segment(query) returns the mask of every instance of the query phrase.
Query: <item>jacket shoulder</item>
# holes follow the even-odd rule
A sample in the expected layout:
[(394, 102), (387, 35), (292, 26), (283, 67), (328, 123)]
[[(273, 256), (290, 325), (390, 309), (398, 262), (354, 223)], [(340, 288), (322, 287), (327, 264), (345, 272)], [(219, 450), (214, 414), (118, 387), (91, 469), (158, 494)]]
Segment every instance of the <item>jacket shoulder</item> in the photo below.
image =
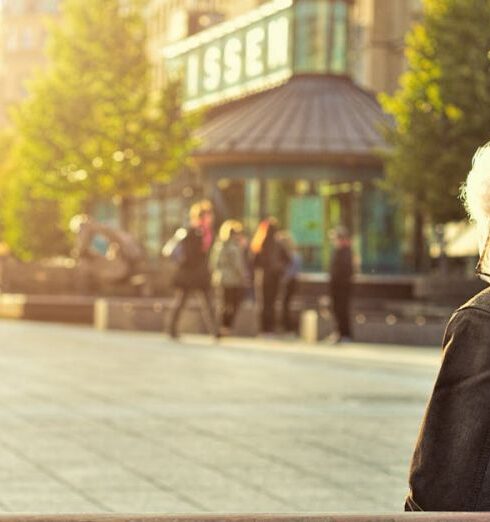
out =
[(470, 299), (464, 304), (457, 309), (456, 313), (464, 310), (473, 309), (478, 309), (485, 312), (490, 314), (490, 287), (485, 289)]

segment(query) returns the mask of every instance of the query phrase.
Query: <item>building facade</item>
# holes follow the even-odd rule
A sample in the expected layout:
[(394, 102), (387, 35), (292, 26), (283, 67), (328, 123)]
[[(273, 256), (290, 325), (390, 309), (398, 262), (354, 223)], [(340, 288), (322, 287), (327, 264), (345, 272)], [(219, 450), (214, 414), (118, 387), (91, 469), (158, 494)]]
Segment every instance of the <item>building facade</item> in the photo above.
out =
[[(350, 72), (358, 84), (375, 92), (386, 92), (391, 93), (396, 89), (399, 78), (406, 66), (404, 51), (405, 35), (414, 22), (421, 18), (422, 0), (352, 0), (350, 12), (349, 56)], [(262, 0), (178, 0), (150, 0), (147, 8), (149, 57), (156, 70), (157, 86), (163, 81), (163, 67), (161, 59), (161, 50), (163, 46), (185, 38), (222, 21), (231, 20), (252, 10), (267, 2)]]
[(420, 19), (422, 14), (422, 0), (357, 0), (354, 4), (352, 10), (351, 37), (351, 69), (354, 79), (362, 86), (376, 92), (384, 92), (393, 93), (406, 66), (405, 53), (405, 37), (412, 24)]
[[(379, 128), (389, 123), (376, 100), (375, 92), (393, 90), (404, 66), (403, 37), (417, 13), (411, 0), (272, 0), (268, 2), (255, 2), (255, 8), (236, 15), (237, 2), (222, 2), (219, 7), (222, 20), (198, 31), (188, 31), (185, 38), (168, 38), (152, 48), (164, 74), (175, 72), (184, 77), (184, 109), (189, 110), (206, 108), (207, 120), (198, 132), (201, 144), (194, 156), (200, 172), (173, 194), (167, 194), (161, 213), (170, 204), (173, 216), (181, 216), (186, 205), (180, 191), (188, 191), (189, 195), (205, 194), (214, 200), (219, 220), (231, 217), (243, 220), (251, 233), (262, 217), (273, 214), (292, 232), (303, 254), (307, 271), (324, 271), (328, 266), (331, 246), (327, 231), (339, 224), (347, 226), (353, 237), (360, 270), (367, 274), (399, 273), (410, 270), (412, 253), (409, 238), (413, 224), (390, 204), (378, 188), (377, 181), (382, 178), (383, 166), (378, 152), (385, 146)], [(170, 232), (169, 223), (162, 219), (164, 236)], [(135, 212), (141, 212), (141, 206), (135, 206)], [(134, 223), (146, 223), (143, 217)]]
[(22, 100), (27, 95), (27, 88), (26, 84), (35, 69), (44, 67), (46, 62), (45, 49), (47, 34), (46, 20), (58, 16), (60, 0), (3, 0), (0, 4), (0, 125), (5, 125), (8, 120), (8, 107)]

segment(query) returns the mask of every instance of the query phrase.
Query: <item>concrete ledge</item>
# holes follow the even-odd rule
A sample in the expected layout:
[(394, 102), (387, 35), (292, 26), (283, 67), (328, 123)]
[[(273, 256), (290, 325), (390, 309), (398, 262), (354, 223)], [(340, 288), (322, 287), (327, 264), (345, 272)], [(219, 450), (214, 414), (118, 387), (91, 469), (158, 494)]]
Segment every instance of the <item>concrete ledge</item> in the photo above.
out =
[[(168, 299), (135, 298), (131, 299), (100, 298), (95, 301), (94, 316), (94, 326), (99, 330), (126, 330), (164, 332), (168, 324), (168, 314), (172, 301)], [(179, 332), (184, 333), (198, 334), (206, 332), (206, 326), (200, 305), (197, 300), (191, 298), (181, 314), (179, 325)], [(233, 333), (234, 335), (247, 337), (256, 335), (258, 331), (258, 321), (255, 307), (250, 303), (244, 302), (239, 311)]]
[(0, 516), (0, 522), (403, 522), (408, 521), (431, 522), (481, 522), (489, 520), (489, 513), (398, 513), (396, 514), (374, 515), (364, 514), (348, 515), (344, 514), (300, 515), (277, 515), (265, 514), (231, 515), (153, 515), (6, 515)]
[(80, 324), (93, 324), (94, 304), (95, 300), (93, 297), (75, 296), (32, 295), (22, 294), (4, 294), (0, 296), (0, 318), (18, 319), (67, 323)]
[(405, 344), (415, 346), (434, 346), (441, 345), (443, 338), (446, 325), (446, 321), (417, 324), (415, 322), (401, 321), (390, 323), (391, 316), (388, 315), (385, 321), (378, 320), (368, 321), (361, 323), (354, 321), (353, 328), (353, 336), (355, 341), (370, 343), (393, 344)]

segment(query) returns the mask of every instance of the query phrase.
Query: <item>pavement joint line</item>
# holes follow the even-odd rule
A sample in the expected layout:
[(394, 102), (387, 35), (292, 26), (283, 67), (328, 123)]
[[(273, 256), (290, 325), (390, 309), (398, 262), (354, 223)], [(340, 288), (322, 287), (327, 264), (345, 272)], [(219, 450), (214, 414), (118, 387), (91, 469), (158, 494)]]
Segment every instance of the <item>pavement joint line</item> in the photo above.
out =
[[(97, 451), (90, 447), (79, 443), (79, 441), (71, 436), (71, 440), (77, 443), (77, 445), (99, 456), (104, 458), (109, 461), (116, 462), (121, 468), (126, 470), (148, 481), (152, 482), (154, 486), (157, 484), (155, 481), (151, 481), (147, 476), (125, 467), (121, 462), (114, 459), (109, 458), (102, 453)], [(195, 502), (189, 498), (185, 498), (179, 493), (174, 491), (166, 485), (166, 492), (174, 494), (178, 498), (184, 501), (193, 507), (200, 509), (205, 509), (203, 506)], [(22, 414), (14, 410), (7, 405), (3, 406), (7, 408), (15, 415), (16, 418), (21, 419), (25, 423), (30, 426), (36, 426), (29, 418)], [(42, 400), (43, 398), (52, 401), (52, 397), (38, 393), (36, 394), (30, 394), (31, 397), (37, 398)], [(62, 477), (62, 482), (68, 485), (68, 481)], [(28, 460), (32, 464), (33, 460), (26, 456), (26, 460)], [(62, 408), (66, 408), (64, 403), (58, 403), (59, 406), (61, 404)], [(109, 510), (106, 506), (101, 505), (102, 509)], [(44, 467), (39, 465), (40, 469), (46, 471)], [(0, 436), (0, 440), (7, 446), (4, 440), (3, 441)], [(16, 451), (20, 453), (20, 449)], [(78, 417), (82, 418), (81, 416)]]
[[(273, 493), (267, 491), (253, 483), (244, 480), (239, 476), (226, 472), (226, 473), (218, 467), (210, 464), (200, 459), (200, 465), (205, 469), (208, 469), (218, 474), (231, 479), (254, 491), (262, 494), (289, 508), (298, 509), (298, 507), (282, 497)], [(147, 436), (142, 432), (135, 431), (126, 427), (122, 428), (109, 419), (104, 419), (99, 422), (111, 428), (116, 432), (121, 431), (135, 438), (139, 439), (143, 438), (153, 444), (158, 446), (159, 444), (156, 440)], [(185, 460), (194, 463), (199, 460), (189, 456), (173, 445), (173, 451)], [(84, 417), (78, 416), (86, 421), (88, 420)], [(88, 421), (95, 424), (93, 420)], [(60, 407), (64, 407), (63, 402)], [(51, 399), (48, 395), (47, 399)]]
[[(78, 438), (72, 434), (67, 436), (65, 433), (65, 438), (68, 438), (80, 447), (105, 460), (108, 462), (116, 463), (118, 466), (145, 481), (163, 492), (169, 493), (173, 495), (178, 499), (185, 502), (191, 507), (199, 509), (199, 510), (208, 511), (205, 506), (195, 501), (191, 498), (174, 490), (169, 486), (166, 485), (146, 474), (129, 466), (122, 461), (115, 459), (89, 445), (82, 443), (79, 438)], [(29, 426), (36, 426), (24, 415), (20, 414), (14, 410), (10, 409), (14, 414)], [(59, 436), (56, 432), (54, 436), (59, 437)]]
[[(303, 467), (289, 461), (277, 455), (255, 449), (253, 446), (250, 446), (242, 442), (235, 440), (234, 444), (246, 450), (255, 455), (266, 459), (299, 472), (324, 481), (326, 478), (331, 481), (333, 480), (331, 476), (327, 477), (323, 474), (312, 471), (308, 468)], [(370, 501), (377, 500), (366, 494), (363, 489), (351, 486), (351, 490), (354, 490), (358, 496)], [(215, 433), (203, 428), (191, 428), (197, 433), (203, 434), (216, 439)], [(335, 481), (335, 486), (341, 488), (345, 487), (345, 484), (337, 481)], [(226, 438), (221, 437), (219, 440), (221, 440), (226, 443), (229, 443)], [(341, 452), (337, 451), (337, 454), (341, 455)], [(180, 424), (184, 424), (181, 420)], [(384, 507), (392, 507), (386, 505)]]
[[(230, 470), (233, 476), (239, 472), (241, 477), (258, 476), (268, 467), (251, 454), (250, 465), (247, 461), (248, 447), (260, 450), (266, 464), (272, 462), (269, 456), (277, 457), (276, 448), (284, 448), (282, 455), (299, 467), (319, 461), (318, 469), (336, 469), (338, 464), (342, 470), (342, 456), (332, 455), (330, 468), (328, 458), (322, 456), (322, 452), (298, 448), (295, 453), (295, 442), (304, 444), (307, 439), (323, 444), (322, 430), (328, 429), (328, 422), (335, 422), (336, 426), (325, 440), (327, 445), (348, 436), (345, 447), (349, 454), (357, 449), (355, 443), (360, 437), (345, 431), (351, 425), (349, 419), (359, 417), (360, 411), (353, 411), (358, 407), (364, 407), (364, 403), (357, 404), (355, 397), (361, 394), (373, 395), (375, 404), (367, 410), (365, 422), (361, 419), (357, 424), (362, 431), (366, 425), (369, 437), (364, 437), (365, 442), (379, 437), (378, 449), (366, 456), (379, 455), (380, 462), (389, 466), (395, 474), (403, 473), (403, 461), (395, 460), (396, 454), (385, 459), (382, 433), (375, 427), (394, 405), (394, 401), (402, 401), (405, 394), (409, 401), (415, 402), (407, 411), (411, 420), (416, 418), (420, 400), (416, 396), (426, 394), (418, 391), (429, 387), (429, 373), (423, 370), (422, 364), (414, 365), (404, 372), (389, 378), (389, 373), (383, 370), (383, 360), (396, 358), (398, 353), (386, 357), (386, 348), (376, 350), (369, 347), (374, 364), (365, 364), (366, 379), (357, 385), (361, 355), (352, 354), (347, 361), (339, 352), (350, 351), (351, 347), (327, 348), (328, 352), (335, 352), (328, 361), (335, 359), (335, 364), (310, 357), (303, 347), (298, 346), (295, 352), (307, 356), (303, 359), (287, 356), (281, 357), (239, 354), (231, 347), (201, 343), (199, 347), (189, 342), (190, 351), (183, 350), (177, 345), (165, 345), (160, 335), (147, 335), (131, 332), (97, 334), (88, 329), (83, 332), (82, 340), (78, 338), (76, 329), (69, 329), (71, 340), (66, 336), (68, 329), (62, 335), (55, 331), (55, 335), (45, 335), (33, 327), (28, 333), (25, 348), (22, 334), (17, 328), (13, 331), (15, 343), (8, 341), (11, 334), (8, 327), (2, 336), (6, 344), (0, 358), (0, 366), (8, 377), (1, 390), (6, 403), (10, 405), (12, 396), (15, 416), (8, 416), (5, 411), (0, 418), (5, 419), (4, 430), (6, 439), (17, 448), (26, 452), (28, 457), (35, 459), (49, 468), (61, 471), (61, 475), (69, 480), (75, 478), (76, 484), (87, 475), (76, 472), (79, 465), (82, 472), (86, 467), (82, 461), (87, 460), (102, 468), (106, 465), (107, 473), (101, 474), (101, 479), (113, 469), (115, 484), (124, 489), (127, 479), (131, 485), (132, 471), (125, 473), (106, 463), (113, 462), (123, 469), (118, 459), (128, 457), (128, 463), (145, 472), (144, 462), (151, 462), (151, 455), (156, 454), (152, 447), (163, 448), (158, 453), (158, 464), (151, 466), (156, 477), (165, 476), (158, 471), (168, 459), (174, 465), (183, 466), (186, 472), (173, 474), (169, 478), (177, 490), (185, 491), (186, 480), (192, 480), (191, 468), (184, 464), (183, 457), (172, 457), (173, 447), (166, 448), (162, 447), (162, 434), (167, 434), (172, 442), (176, 441), (186, 454), (187, 462), (199, 467), (199, 459), (229, 470), (224, 464), (228, 455), (236, 455), (236, 463)], [(355, 505), (355, 497), (350, 501), (347, 492), (345, 500), (338, 488), (325, 486), (328, 494), (320, 492), (315, 480), (305, 479), (303, 484), (304, 492), (296, 496), (292, 488), (298, 474), (284, 469), (281, 462), (270, 465), (269, 480), (262, 481), (272, 493), (282, 494), (289, 491), (288, 498), (303, 509), (308, 509), (308, 498), (313, 502), (310, 507), (321, 506), (321, 501), (334, 507), (337, 500), (329, 499), (329, 495), (339, 495), (343, 497), (337, 502)], [(377, 486), (365, 488), (368, 493), (372, 491), (372, 497), (363, 501), (359, 498), (359, 508), (377, 505), (389, 506), (389, 510), (394, 511), (397, 499), (403, 497), (402, 486), (392, 485), (383, 477), (378, 477)], [(197, 391), (210, 392), (209, 400), (205, 400), (194, 392), (185, 392), (185, 385), (179, 386), (179, 379), (184, 383), (196, 376), (201, 366), (206, 375), (202, 386), (197, 386)], [(276, 505), (263, 496), (253, 495), (249, 492), (239, 494), (239, 484), (232, 484), (235, 494), (229, 504), (242, 505), (242, 498), (256, 499), (256, 506)], [(112, 450), (112, 442), (106, 458), (92, 459), (86, 451), (98, 455), (125, 425), (132, 430), (131, 436), (120, 436), (120, 445)], [(242, 418), (250, 414), (257, 431), (268, 439), (262, 444), (258, 435), (250, 426), (242, 431), (239, 427)], [(228, 401), (225, 387), (236, 380), (232, 372), (235, 364), (239, 379), (236, 390)], [(178, 378), (170, 375), (164, 387), (159, 385), (160, 371), (168, 367), (175, 372)], [(213, 482), (211, 473), (203, 469), (196, 480), (206, 489), (208, 481)], [(346, 417), (336, 422), (337, 410), (329, 407), (330, 400), (341, 409), (345, 399)], [(200, 432), (195, 438), (193, 425), (205, 430), (215, 442), (208, 445)], [(340, 386), (322, 384), (321, 373), (325, 369), (327, 378), (331, 376), (338, 380)], [(224, 370), (229, 376), (221, 383), (213, 383), (213, 367), (216, 367), (216, 376)], [(281, 433), (297, 418), (301, 425), (291, 431), (292, 437)], [(399, 454), (408, 450), (407, 436), (395, 448)], [(385, 499), (374, 490), (383, 483), (390, 493)], [(421, 362), (431, 356), (431, 352), (421, 354), (417, 351), (413, 355)], [(401, 422), (401, 430), (412, 430), (413, 420)], [(367, 483), (369, 474), (366, 470), (361, 472), (362, 477), (357, 477), (357, 482)], [(339, 478), (346, 479), (352, 474), (352, 482), (356, 483), (356, 474), (352, 472), (352, 466), (346, 465), (350, 473)], [(299, 395), (307, 400), (304, 408), (300, 408), (295, 399)], [(52, 451), (59, 447), (62, 467), (57, 469), (58, 459)], [(4, 448), (5, 459), (15, 465), (16, 459), (9, 457), (9, 448)], [(137, 482), (140, 488), (153, 498), (153, 490)], [(67, 496), (76, 505), (81, 505), (75, 496), (65, 489)], [(259, 395), (261, 380), (264, 384), (266, 394), (263, 401)], [(110, 505), (117, 504), (121, 491), (116, 490)], [(215, 483), (224, 485), (231, 482), (228, 477), (223, 476)], [(199, 487), (193, 487), (194, 498), (201, 499)], [(15, 438), (16, 430), (25, 432), (27, 438)], [(231, 435), (226, 447), (223, 443), (223, 436), (226, 432)], [(269, 350), (258, 350), (279, 353), (289, 353), (273, 347)], [(28, 466), (18, 461), (19, 470), (28, 470)], [(72, 460), (68, 455), (77, 453), (77, 447), (81, 448), (78, 456)], [(342, 385), (344, 381), (349, 384), (348, 371), (353, 371), (351, 378), (352, 384)], [(300, 427), (312, 419), (311, 429), (305, 424), (303, 434)], [(146, 361), (139, 372), (138, 361), (142, 358)], [(247, 444), (245, 448), (237, 448), (237, 441)], [(397, 388), (394, 382), (400, 378), (402, 388)], [(372, 447), (369, 443), (360, 441), (360, 446)], [(91, 434), (101, 423), (100, 418), (103, 424), (97, 433)], [(35, 473), (36, 480), (42, 480), (41, 473)], [(32, 447), (23, 447), (32, 438)], [(253, 412), (254, 403), (260, 408), (257, 412)], [(233, 414), (233, 407), (238, 407), (237, 416)], [(15, 494), (11, 499), (6, 492), (6, 499), (15, 501)], [(349, 393), (344, 397), (346, 389), (354, 398), (349, 400)], [(201, 416), (199, 409), (201, 405), (205, 408)], [(259, 473), (246, 473), (256, 469)], [(407, 357), (410, 349), (404, 348)], [(219, 499), (209, 500), (219, 504)], [(402, 417), (399, 410), (395, 417)], [(83, 489), (85, 481), (79, 483)], [(396, 420), (390, 423), (396, 427)], [(72, 364), (77, 370), (72, 372)], [(344, 390), (340, 394), (334, 390)], [(172, 496), (167, 501), (172, 504)], [(251, 391), (250, 399), (246, 394)], [(199, 348), (211, 348), (206, 351)], [(384, 395), (390, 399), (387, 403)], [(298, 375), (298, 382), (293, 375)], [(285, 403), (290, 400), (290, 407)], [(101, 496), (96, 488), (96, 495)], [(279, 500), (281, 507), (285, 504)], [(20, 345), (16, 336), (21, 339)], [(333, 390), (334, 396), (329, 397)], [(325, 482), (323, 475), (320, 480)], [(221, 362), (223, 367), (217, 367)], [(393, 393), (396, 398), (390, 398)], [(137, 446), (133, 452), (132, 446)]]
[[(257, 449), (242, 442), (235, 440), (234, 443), (237, 447), (240, 447), (251, 454), (262, 458), (268, 461), (274, 462), (312, 477), (324, 480), (325, 479), (332, 480), (332, 477), (327, 477), (319, 473), (314, 472), (309, 469), (295, 464), (274, 454), (258, 451)], [(188, 423), (179, 419), (177, 422), (181, 425), (186, 427), (196, 433), (220, 440), (229, 445), (233, 445), (228, 440), (215, 433), (203, 428), (196, 428)], [(367, 500), (374, 500), (370, 497), (365, 495), (363, 490), (361, 488), (359, 491), (355, 488), (358, 495), (363, 496)], [(343, 483), (336, 483), (336, 487), (343, 487)], [(164, 420), (166, 418), (162, 416), (156, 415)]]
[[(333, 346), (321, 341), (313, 345), (305, 343), (298, 339), (291, 340), (278, 338), (248, 337), (225, 337), (216, 342), (211, 336), (200, 334), (183, 334), (181, 346), (236, 348), (244, 348), (250, 350), (274, 352), (301, 353), (310, 355), (339, 356), (350, 358), (357, 358), (361, 355), (367, 359), (380, 359), (383, 351), (390, 356), (384, 355), (385, 359), (397, 363), (404, 362), (415, 365), (440, 364), (442, 352), (440, 346), (412, 346), (407, 345), (363, 343), (354, 342), (347, 344)], [(23, 325), (36, 327), (40, 329), (48, 329), (53, 336), (63, 338), (67, 331), (98, 335), (102, 339), (109, 337), (125, 339), (129, 334), (153, 340), (159, 340), (168, 341), (168, 336), (164, 333), (141, 331), (113, 330), (97, 331), (92, 326), (72, 325), (61, 323), (47, 323), (39, 321), (19, 321), (3, 320), (6, 324), (20, 328)], [(64, 333), (53, 332), (52, 326), (56, 326), (57, 330)], [(393, 358), (396, 350), (397, 356)], [(414, 354), (417, 350), (417, 358)], [(410, 352), (409, 357), (406, 352)]]
[[(440, 365), (442, 353), (441, 349), (436, 347), (409, 347), (402, 345), (386, 345), (381, 349), (366, 343), (354, 343), (337, 346), (328, 346), (310, 345), (299, 342), (292, 343), (279, 340), (243, 338), (223, 338), (217, 343), (205, 336), (197, 335), (184, 335), (182, 339), (181, 346), (209, 347), (226, 349), (233, 348), (256, 351), (311, 355), (315, 355), (333, 358), (355, 359), (357, 362), (361, 358), (369, 361), (393, 363), (398, 364), (402, 363), (417, 366)], [(407, 350), (417, 350), (418, 353), (407, 354)], [(437, 354), (433, 353), (437, 348)]]
[(34, 460), (17, 448), (5, 440), (0, 433), (0, 441), (4, 448), (5, 448), (13, 454), (31, 465), (40, 471), (45, 475), (51, 478), (60, 484), (66, 487), (97, 508), (107, 512), (112, 512), (112, 510), (106, 506), (97, 499), (88, 494), (52, 470)]
[[(197, 461), (204, 468), (212, 471), (226, 478), (231, 479), (237, 483), (269, 498), (277, 502), (286, 507), (298, 510), (300, 508), (283, 497), (275, 494), (251, 482), (242, 479), (242, 477), (229, 472), (225, 472), (218, 466), (216, 466), (195, 457), (191, 457), (174, 445), (167, 445), (172, 447), (172, 451), (183, 459), (195, 464)], [(125, 433), (136, 438), (142, 438), (142, 433), (127, 428), (123, 428)], [(144, 439), (154, 445), (158, 445), (158, 442), (152, 437), (143, 434)], [(113, 422), (106, 419), (105, 423), (114, 426)], [(121, 430), (121, 426), (117, 426), (117, 431)]]

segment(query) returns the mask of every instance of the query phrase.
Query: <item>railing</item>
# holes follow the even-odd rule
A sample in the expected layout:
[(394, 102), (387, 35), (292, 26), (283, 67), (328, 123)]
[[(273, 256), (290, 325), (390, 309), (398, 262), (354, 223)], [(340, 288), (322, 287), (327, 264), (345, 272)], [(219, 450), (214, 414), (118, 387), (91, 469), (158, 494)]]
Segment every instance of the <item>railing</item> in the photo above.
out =
[(398, 513), (379, 515), (360, 514), (350, 515), (346, 514), (290, 515), (269, 515), (263, 514), (229, 515), (222, 514), (216, 515), (209, 514), (205, 515), (79, 515), (0, 515), (0, 522), (405, 522), (409, 521), (426, 522), (481, 522), (490, 520), (490, 513)]

